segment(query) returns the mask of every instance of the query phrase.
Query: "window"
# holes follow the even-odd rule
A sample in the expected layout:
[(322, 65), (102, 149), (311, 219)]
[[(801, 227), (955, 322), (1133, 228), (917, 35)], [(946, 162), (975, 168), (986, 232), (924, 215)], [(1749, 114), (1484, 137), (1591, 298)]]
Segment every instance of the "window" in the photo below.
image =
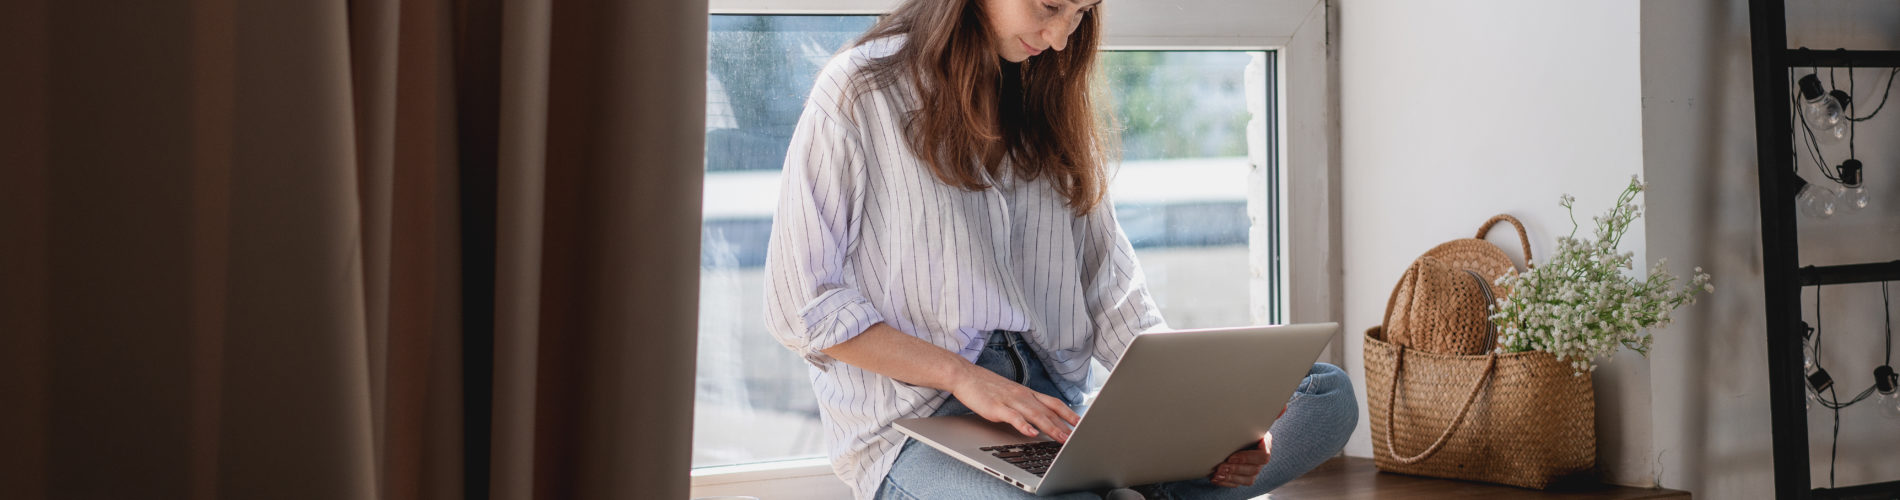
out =
[(792, 134), (817, 73), (834, 54), (874, 24), (875, 16), (753, 16), (715, 15), (710, 18), (706, 138), (706, 175), (702, 237), (700, 301), (693, 468), (825, 455), (824, 432), (806, 371), (809, 365), (776, 342), (765, 330), (763, 264), (779, 190), (779, 173)]
[[(1101, 64), (1121, 129), (1122, 160), (1109, 187), (1118, 218), (1135, 251), (1153, 294), (1171, 328), (1194, 328), (1251, 324), (1249, 244), (1274, 245), (1272, 241), (1250, 242), (1249, 187), (1251, 172), (1268, 156), (1264, 117), (1255, 124), (1256, 116), (1269, 114), (1250, 108), (1249, 96), (1263, 108), (1268, 94), (1263, 75), (1272, 54), (1258, 51), (1110, 51), (1104, 52)], [(1271, 207), (1272, 200), (1253, 200)]]
[[(700, 331), (693, 467), (704, 467), (823, 456), (825, 435), (808, 379), (808, 365), (775, 342), (764, 330), (762, 267), (779, 185), (779, 167), (816, 72), (839, 50), (876, 22), (873, 16), (783, 15), (713, 15), (710, 20), (705, 201), (702, 231)], [(1277, 241), (1253, 241), (1253, 220), (1274, 225), (1278, 216), (1250, 217), (1250, 207), (1278, 207), (1275, 199), (1250, 199), (1249, 184), (1259, 178), (1273, 183), (1269, 85), (1274, 53), (1264, 51), (1105, 51), (1100, 65), (1122, 127), (1123, 155), (1110, 188), (1117, 212), (1149, 280), (1150, 289), (1173, 328), (1246, 325), (1259, 303), (1273, 309), (1278, 299), (1251, 297), (1255, 268), (1267, 269), (1267, 280), (1277, 283), (1276, 265), (1250, 265), (1251, 246), (1265, 245), (1270, 254)]]

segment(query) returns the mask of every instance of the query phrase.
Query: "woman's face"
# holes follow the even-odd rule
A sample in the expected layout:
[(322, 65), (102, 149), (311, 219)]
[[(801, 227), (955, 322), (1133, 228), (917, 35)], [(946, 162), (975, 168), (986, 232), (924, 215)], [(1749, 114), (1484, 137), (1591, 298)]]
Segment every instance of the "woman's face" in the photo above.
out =
[(1089, 14), (1102, 0), (981, 0), (988, 15), (994, 44), (1000, 58), (1013, 62), (1021, 62), (1046, 50), (1064, 50), (1068, 39), (1085, 15)]

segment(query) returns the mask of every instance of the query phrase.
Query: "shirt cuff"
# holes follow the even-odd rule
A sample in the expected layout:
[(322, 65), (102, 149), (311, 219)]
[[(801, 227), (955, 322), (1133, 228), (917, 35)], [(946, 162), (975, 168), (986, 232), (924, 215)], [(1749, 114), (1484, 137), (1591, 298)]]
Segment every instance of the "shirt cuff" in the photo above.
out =
[(980, 357), (987, 344), (988, 336), (992, 332), (977, 332), (968, 335), (964, 344), (958, 351), (959, 356), (974, 364)]
[(805, 326), (805, 344), (797, 350), (806, 360), (821, 369), (827, 369), (831, 358), (822, 351), (854, 338), (873, 325), (885, 320), (871, 303), (855, 290), (848, 288), (836, 288), (821, 294), (800, 313)]

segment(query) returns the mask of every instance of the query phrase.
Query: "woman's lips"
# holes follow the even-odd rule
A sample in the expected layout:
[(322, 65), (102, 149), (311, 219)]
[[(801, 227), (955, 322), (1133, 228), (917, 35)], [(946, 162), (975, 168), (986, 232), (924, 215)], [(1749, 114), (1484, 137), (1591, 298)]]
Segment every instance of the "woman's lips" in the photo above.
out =
[(1021, 43), (1027, 52), (1029, 56), (1034, 56), (1039, 54), (1042, 50), (1037, 49), (1025, 42), (1019, 39), (1019, 43)]

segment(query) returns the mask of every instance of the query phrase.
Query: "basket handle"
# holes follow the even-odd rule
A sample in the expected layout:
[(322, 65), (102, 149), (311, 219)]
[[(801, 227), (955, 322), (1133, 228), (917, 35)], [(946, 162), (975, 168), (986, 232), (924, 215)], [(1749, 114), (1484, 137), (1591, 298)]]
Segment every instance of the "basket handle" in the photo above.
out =
[[(1395, 410), (1399, 373), (1403, 365), (1403, 347), (1400, 345), (1395, 364), (1392, 387), (1390, 391), (1387, 407), (1387, 431), (1386, 436), (1389, 454), (1396, 460), (1403, 464), (1413, 464), (1427, 458), (1441, 448), (1473, 403), (1487, 376), (1492, 375), (1495, 365), (1496, 351), (1487, 355), (1487, 366), (1481, 374), (1458, 414), (1447, 428), (1428, 449), (1415, 456), (1408, 458), (1399, 456), (1393, 443), (1393, 418)], [(1494, 300), (1494, 295), (1488, 283), (1476, 271), (1464, 270), (1479, 286), (1487, 302), (1487, 309)], [(1497, 341), (1497, 326), (1487, 318), (1487, 330), (1490, 345), (1495, 346)]]
[(1386, 415), (1387, 429), (1385, 437), (1388, 451), (1391, 458), (1402, 464), (1415, 464), (1428, 458), (1440, 450), (1462, 421), (1474, 402), (1476, 397), (1487, 381), (1494, 373), (1497, 355), (1494, 351), (1486, 355), (1486, 366), (1476, 381), (1458, 412), (1447, 427), (1427, 449), (1414, 456), (1408, 457), (1400, 456), (1394, 444), (1394, 430), (1396, 426), (1393, 420), (1399, 383), (1399, 374), (1402, 372), (1405, 348), (1394, 344), (1397, 350), (1391, 388), (1388, 394), (1387, 410)]
[(1532, 256), (1531, 247), (1526, 230), (1519, 220), (1509, 214), (1499, 214), (1486, 221), (1478, 231), (1475, 237), (1480, 240), (1485, 239), (1490, 230), (1500, 221), (1509, 222), (1515, 229), (1520, 239), (1527, 268), (1531, 265)]

